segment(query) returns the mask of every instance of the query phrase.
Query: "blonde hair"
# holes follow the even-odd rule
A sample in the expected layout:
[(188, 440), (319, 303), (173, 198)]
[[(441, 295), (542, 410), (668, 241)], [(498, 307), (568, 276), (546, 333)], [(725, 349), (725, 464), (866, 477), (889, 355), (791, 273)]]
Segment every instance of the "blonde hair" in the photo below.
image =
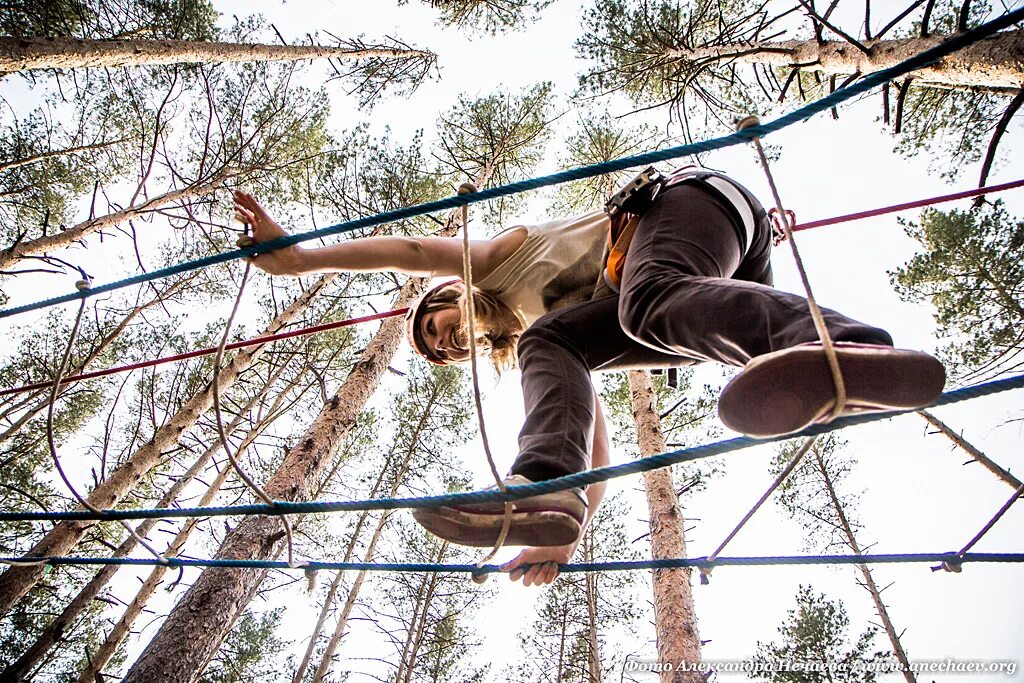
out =
[[(516, 348), (523, 329), (518, 323), (518, 319), (512, 316), (516, 322), (514, 327), (508, 325), (509, 316), (505, 313), (506, 307), (491, 294), (473, 286), (473, 301), (475, 312), (476, 351), (484, 349), (498, 375), (504, 371), (515, 367), (517, 362)], [(460, 331), (463, 337), (468, 337), (468, 304), (467, 289), (462, 282), (457, 282), (437, 290), (424, 305), (424, 312), (456, 307), (460, 309), (462, 324)]]

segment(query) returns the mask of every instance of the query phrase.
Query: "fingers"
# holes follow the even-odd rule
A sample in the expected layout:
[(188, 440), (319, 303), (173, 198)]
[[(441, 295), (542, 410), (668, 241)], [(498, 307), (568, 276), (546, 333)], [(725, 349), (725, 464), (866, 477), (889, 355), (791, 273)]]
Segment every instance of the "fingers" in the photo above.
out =
[[(558, 563), (551, 561), (535, 564), (525, 564), (513, 568), (510, 572), (510, 580), (514, 582), (522, 579), (523, 585), (528, 586), (534, 585), (538, 586), (551, 584), (555, 580), (559, 574), (559, 568)], [(501, 570), (506, 571), (506, 564)]]
[(266, 216), (266, 212), (254, 196), (240, 190), (233, 191), (233, 198), (237, 207), (245, 208), (254, 218)]

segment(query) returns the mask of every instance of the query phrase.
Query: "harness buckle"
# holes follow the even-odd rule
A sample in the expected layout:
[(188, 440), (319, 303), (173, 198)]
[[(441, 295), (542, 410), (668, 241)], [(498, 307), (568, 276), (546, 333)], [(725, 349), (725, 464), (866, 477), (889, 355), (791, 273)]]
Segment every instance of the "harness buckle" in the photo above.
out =
[(652, 166), (642, 171), (623, 186), (608, 199), (604, 206), (604, 210), (611, 218), (621, 213), (629, 213), (637, 215), (641, 215), (649, 209), (658, 191), (664, 183), (664, 176)]

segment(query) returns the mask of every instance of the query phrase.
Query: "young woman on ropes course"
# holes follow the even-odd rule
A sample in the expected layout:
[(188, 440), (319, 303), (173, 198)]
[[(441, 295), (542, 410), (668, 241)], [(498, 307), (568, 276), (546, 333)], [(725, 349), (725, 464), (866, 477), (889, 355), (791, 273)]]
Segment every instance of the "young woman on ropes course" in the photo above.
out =
[[(488, 354), (497, 370), (520, 366), (526, 418), (519, 437), (519, 454), (504, 484), (515, 485), (552, 479), (609, 463), (604, 419), (590, 377), (591, 371), (682, 366), (711, 360), (745, 369), (722, 390), (718, 411), (725, 426), (755, 438), (783, 435), (856, 412), (920, 408), (937, 400), (945, 382), (944, 368), (937, 360), (921, 352), (894, 349), (889, 333), (821, 308), (841, 371), (846, 397), (837, 404), (836, 383), (804, 297), (773, 289), (770, 253), (773, 237), (770, 219), (754, 195), (730, 178), (690, 166), (663, 178), (648, 173), (606, 211), (508, 229), (491, 239), (470, 242), (477, 342), (469, 344), (464, 315), (466, 292), (462, 280), (449, 280), (428, 290), (409, 310), (407, 336), (415, 351), (433, 364), (466, 362), (471, 352)], [(388, 271), (435, 278), (462, 275), (462, 247), (459, 238), (370, 237), (308, 250), (294, 246), (257, 256), (251, 262), (271, 274)], [(567, 563), (605, 491), (602, 484), (517, 500), (506, 544), (532, 546), (503, 568), (527, 572), (523, 583), (549, 583), (558, 574), (557, 563)], [(503, 502), (415, 510), (416, 521), (438, 536), (464, 545), (493, 546), (505, 516)], [(286, 234), (250, 194), (235, 192), (237, 216), (250, 225), (255, 242), (265, 242)]]

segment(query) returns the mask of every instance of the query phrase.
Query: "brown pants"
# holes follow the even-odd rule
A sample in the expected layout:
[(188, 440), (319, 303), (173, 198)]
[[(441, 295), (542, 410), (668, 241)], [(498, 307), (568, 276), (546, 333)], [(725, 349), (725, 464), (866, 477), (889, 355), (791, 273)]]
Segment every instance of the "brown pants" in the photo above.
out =
[[(746, 236), (734, 207), (716, 190), (698, 179), (665, 189), (640, 222), (629, 250), (620, 294), (574, 305), (545, 314), (525, 331), (518, 344), (526, 417), (519, 439), (520, 453), (511, 471), (538, 482), (589, 468), (595, 417), (595, 396), (590, 371), (690, 365), (709, 360), (741, 367), (753, 357), (818, 339), (805, 298), (773, 289), (770, 260), (771, 232), (767, 220), (761, 220), (744, 255)], [(892, 345), (889, 334), (823, 308), (831, 337), (837, 341)]]

